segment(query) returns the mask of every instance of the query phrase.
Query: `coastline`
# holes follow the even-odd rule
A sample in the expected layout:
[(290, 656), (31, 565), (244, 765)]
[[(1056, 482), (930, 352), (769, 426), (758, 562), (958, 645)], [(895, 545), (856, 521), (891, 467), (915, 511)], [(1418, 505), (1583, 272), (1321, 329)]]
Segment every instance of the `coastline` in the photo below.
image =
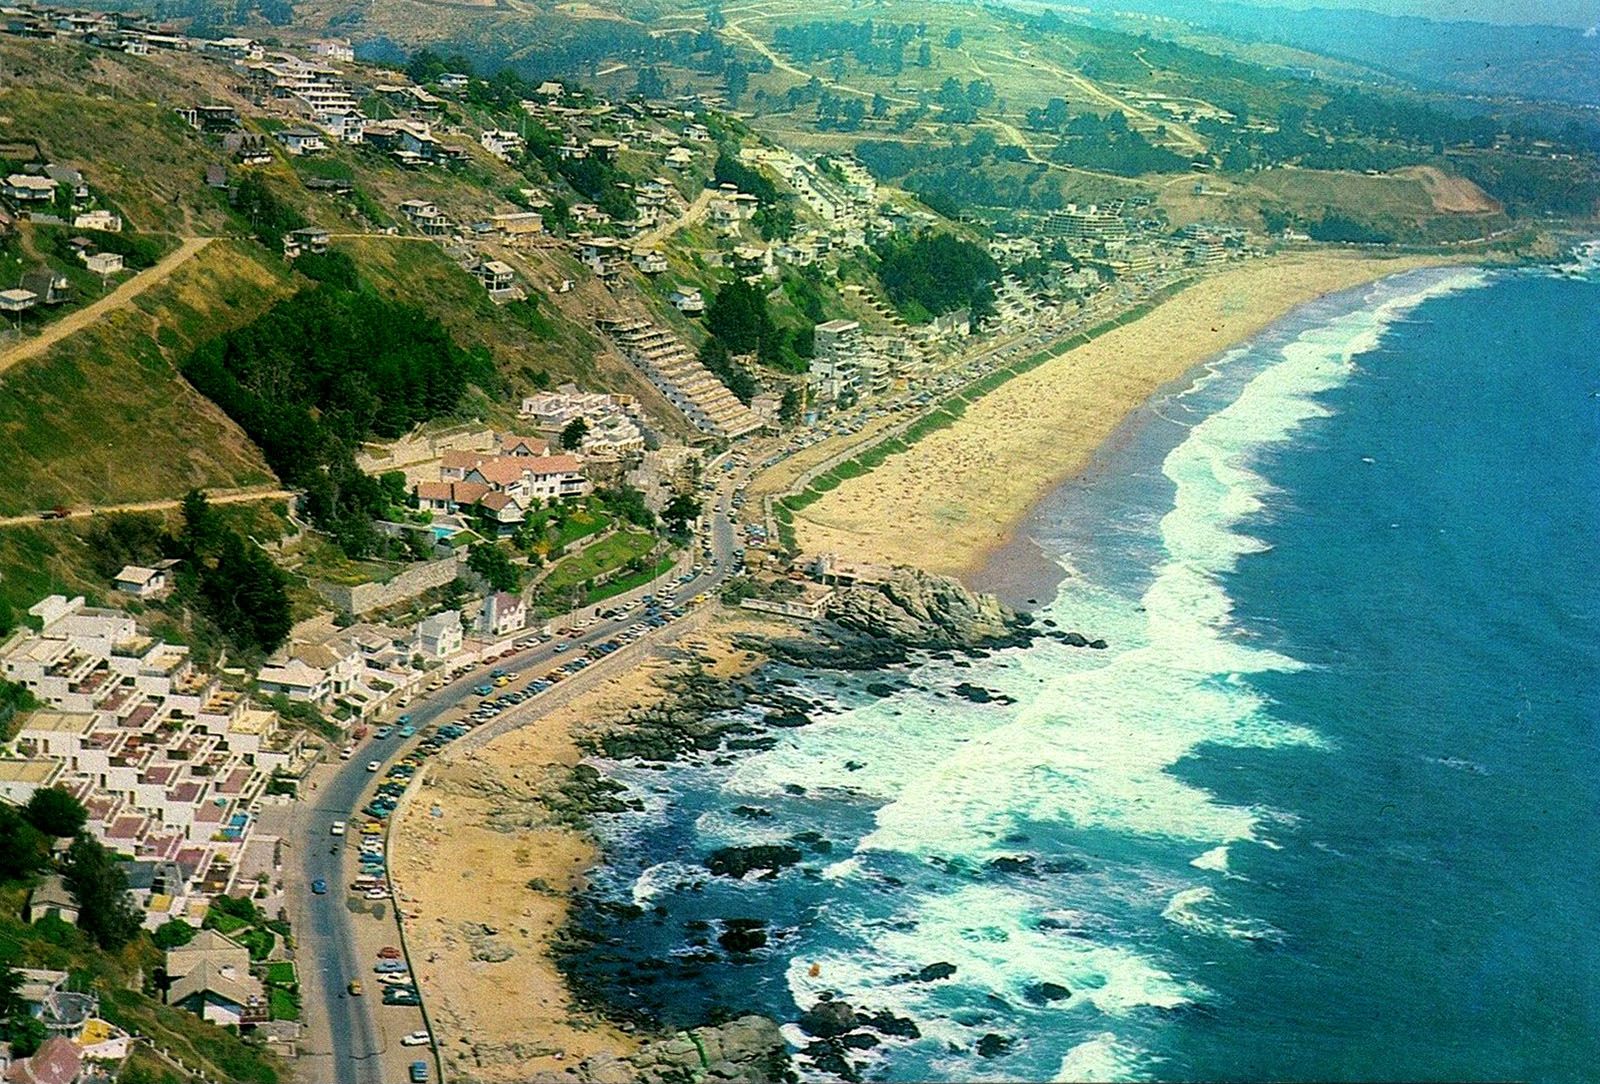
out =
[(418, 982), (440, 1038), (440, 1052), (452, 1078), (511, 1084), (560, 1076), (585, 1059), (624, 1059), (638, 1053), (647, 1037), (578, 1002), (555, 961), (573, 902), (601, 854), (585, 826), (583, 802), (562, 791), (585, 753), (583, 746), (625, 713), (657, 704), (667, 695), (666, 679), (692, 659), (717, 678), (733, 679), (751, 671), (760, 658), (732, 645), (734, 634), (760, 625), (735, 616), (689, 633), (679, 643), (659, 649), (642, 664), (582, 693), (479, 748), (444, 753), (428, 767), (424, 780), (396, 823), (390, 861), (405, 907), (406, 934)]
[[(847, 560), (909, 565), (956, 577), (1020, 605), (1051, 594), (1061, 578), (1060, 571), (1019, 536), (1021, 526), (1049, 493), (1084, 470), (1136, 412), (1164, 388), (1186, 379), (1198, 366), (1245, 341), (1310, 301), (1405, 271), (1465, 262), (1437, 256), (1376, 257), (1326, 252), (1282, 254), (1232, 268), (1197, 282), (1140, 318), (1018, 376), (974, 401), (952, 425), (926, 435), (910, 452), (894, 455), (869, 473), (849, 479), (794, 516), (797, 541), (805, 553), (833, 553)], [(1002, 551), (1020, 564), (1003, 576), (992, 570)]]

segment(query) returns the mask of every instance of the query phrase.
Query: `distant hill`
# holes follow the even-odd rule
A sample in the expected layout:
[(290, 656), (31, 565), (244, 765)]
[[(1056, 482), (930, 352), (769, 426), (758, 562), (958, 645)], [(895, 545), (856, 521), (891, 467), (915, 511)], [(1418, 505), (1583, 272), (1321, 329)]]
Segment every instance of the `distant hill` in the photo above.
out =
[(1314, 8), (1303, 10), (1195, 0), (1096, 0), (1089, 8), (1097, 12), (1136, 11), (1168, 17), (1244, 42), (1259, 41), (1287, 45), (1372, 67), (1423, 85), (1475, 93), (1502, 94), (1592, 105), (1600, 104), (1600, 39), (1572, 27), (1492, 25), (1488, 23), (1432, 20), (1420, 17), (1387, 15), (1365, 10)]

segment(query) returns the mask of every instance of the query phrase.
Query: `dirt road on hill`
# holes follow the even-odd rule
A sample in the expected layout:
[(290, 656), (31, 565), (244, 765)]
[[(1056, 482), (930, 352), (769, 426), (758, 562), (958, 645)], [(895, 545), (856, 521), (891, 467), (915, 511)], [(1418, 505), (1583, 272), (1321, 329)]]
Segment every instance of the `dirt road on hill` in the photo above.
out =
[(169, 254), (152, 267), (125, 281), (109, 294), (45, 327), (39, 335), (0, 349), (0, 375), (19, 363), (38, 355), (73, 334), (89, 326), (107, 312), (119, 308), (170, 277), (173, 272), (212, 242), (211, 237), (191, 237), (183, 240), (178, 249)]
[[(69, 509), (66, 514), (53, 520), (86, 518), (102, 514), (151, 512), (171, 510), (181, 506), (182, 499), (164, 499), (159, 500)], [(291, 491), (268, 485), (263, 485), (237, 490), (206, 490), (207, 499), (212, 505), (287, 499), (292, 496)], [(43, 522), (38, 513), (0, 517), (0, 528)]]

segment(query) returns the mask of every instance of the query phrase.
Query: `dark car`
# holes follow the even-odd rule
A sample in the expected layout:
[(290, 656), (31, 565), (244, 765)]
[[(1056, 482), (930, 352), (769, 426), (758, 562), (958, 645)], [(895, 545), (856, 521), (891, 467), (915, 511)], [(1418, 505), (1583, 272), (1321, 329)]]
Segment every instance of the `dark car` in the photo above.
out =
[(311, 889), (314, 894), (321, 895), (326, 894), (327, 890), (327, 882), (320, 878), (313, 881), (311, 885)]

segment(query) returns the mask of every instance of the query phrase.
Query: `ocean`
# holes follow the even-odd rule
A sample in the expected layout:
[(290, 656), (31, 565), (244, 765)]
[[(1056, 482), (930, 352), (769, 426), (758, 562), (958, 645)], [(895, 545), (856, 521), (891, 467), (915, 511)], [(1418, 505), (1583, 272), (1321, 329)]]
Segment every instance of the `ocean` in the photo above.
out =
[[(673, 1026), (754, 1010), (783, 1021), (805, 1080), (1593, 1080), (1600, 1064), (1600, 606), (1600, 281), (1578, 264), (1573, 271), (1445, 269), (1407, 273), (1308, 305), (1153, 400), (1087, 474), (1048, 497), (1027, 529), (1067, 576), (1034, 617), (1109, 642), (1099, 652), (1041, 638), (1030, 647), (918, 660), (887, 672), (849, 675), (769, 669), (765, 681), (812, 702), (812, 724), (670, 767), (604, 763), (646, 806), (598, 824), (607, 855), (582, 913), (601, 941), (568, 961), (590, 995)], [(718, 847), (791, 846), (795, 864), (734, 879), (704, 868)], [(800, 1015), (823, 999), (843, 1000), (876, 1023), (828, 1044), (804, 1033)]]

